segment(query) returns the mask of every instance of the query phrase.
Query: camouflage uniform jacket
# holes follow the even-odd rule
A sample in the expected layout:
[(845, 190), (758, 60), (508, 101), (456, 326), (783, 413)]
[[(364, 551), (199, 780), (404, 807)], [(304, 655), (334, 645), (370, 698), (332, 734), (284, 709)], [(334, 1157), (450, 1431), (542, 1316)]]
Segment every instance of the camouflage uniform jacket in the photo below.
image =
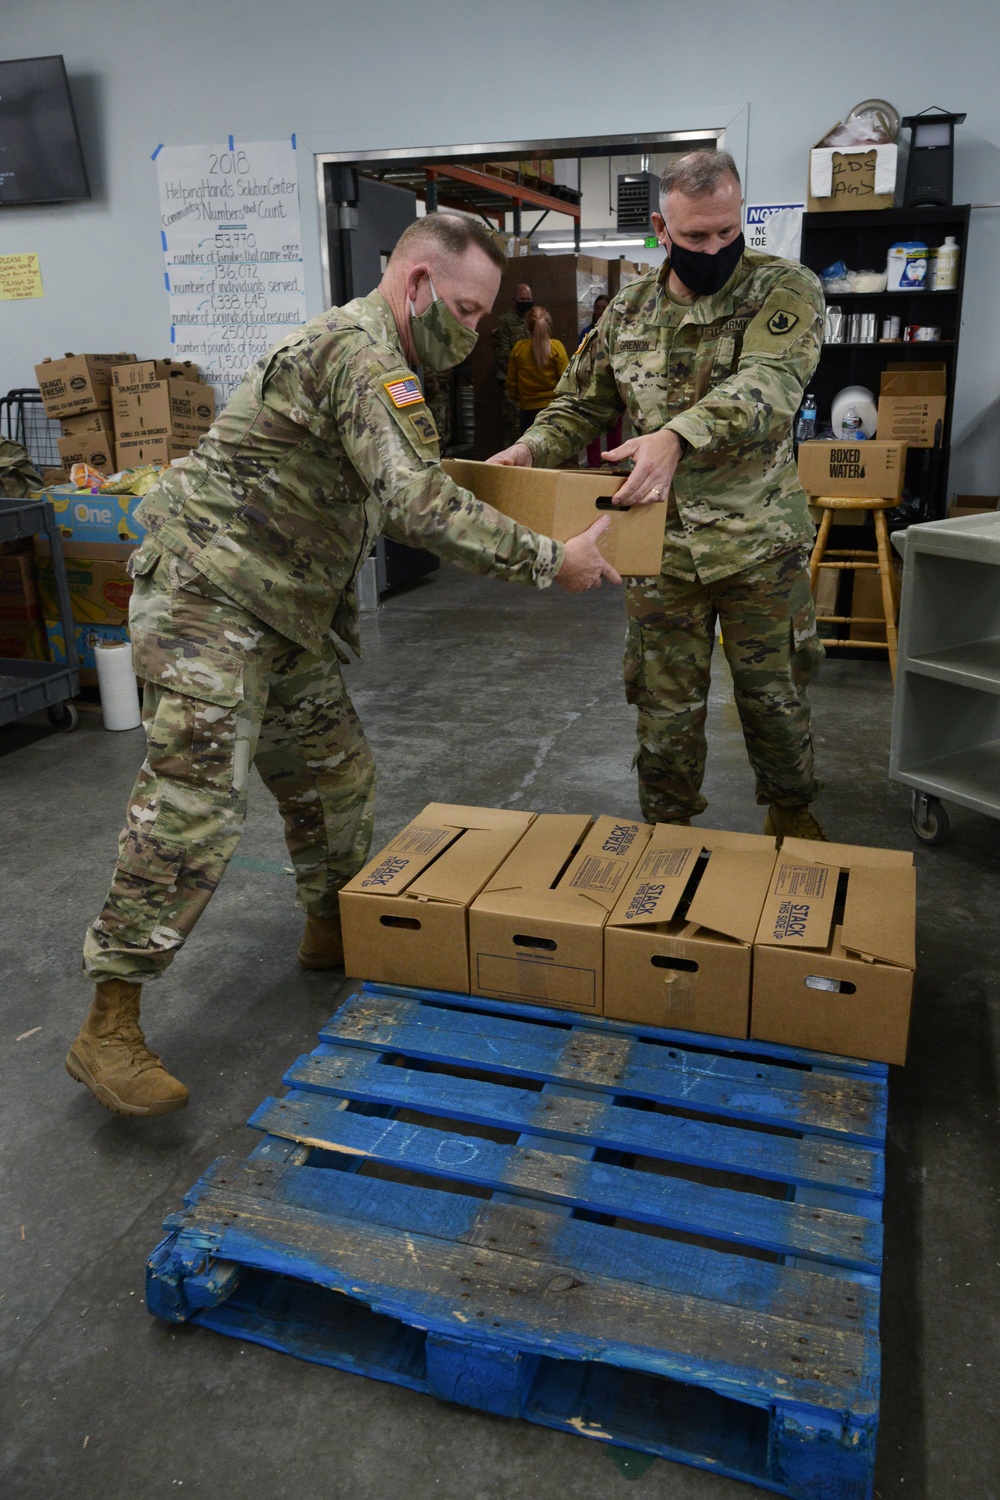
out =
[(324, 314), (294, 331), (251, 368), (190, 459), (163, 474), (136, 512), (150, 536), (133, 562), (137, 569), (145, 547), (175, 553), (269, 626), (308, 650), (319, 652), (330, 627), (356, 651), (360, 644), (353, 580), (383, 529), (402, 542), (427, 548), (467, 569), (545, 586), (552, 580), (563, 561), (563, 546), (516, 524), (456, 485), (440, 468), (437, 431), (404, 356), (392, 313), (377, 291)]
[(637, 436), (671, 428), (691, 445), (676, 469), (666, 532), (662, 572), (681, 578), (709, 582), (732, 575), (791, 548), (812, 545), (813, 529), (793, 458), (792, 423), (817, 360), (821, 343), (823, 295), (816, 275), (798, 264), (747, 250), (732, 278), (718, 293), (682, 303), (667, 293), (667, 265), (629, 285), (614, 299), (565, 372), (554, 399), (523, 437), (538, 465), (564, 462), (627, 411)]
[(515, 343), (522, 339), (530, 337), (530, 332), (523, 318), (515, 310), (508, 310), (500, 315), (496, 321), (492, 334), (496, 366), (495, 374), (497, 380), (501, 385), (505, 383), (508, 371), (510, 356)]

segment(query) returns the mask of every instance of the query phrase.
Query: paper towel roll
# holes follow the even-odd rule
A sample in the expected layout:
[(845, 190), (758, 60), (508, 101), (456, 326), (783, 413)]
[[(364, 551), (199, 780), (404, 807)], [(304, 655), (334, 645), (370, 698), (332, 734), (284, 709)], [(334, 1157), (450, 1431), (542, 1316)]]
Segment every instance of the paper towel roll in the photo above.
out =
[(105, 728), (112, 731), (127, 730), (139, 727), (141, 720), (137, 683), (132, 668), (130, 642), (96, 642), (94, 648), (100, 697)]

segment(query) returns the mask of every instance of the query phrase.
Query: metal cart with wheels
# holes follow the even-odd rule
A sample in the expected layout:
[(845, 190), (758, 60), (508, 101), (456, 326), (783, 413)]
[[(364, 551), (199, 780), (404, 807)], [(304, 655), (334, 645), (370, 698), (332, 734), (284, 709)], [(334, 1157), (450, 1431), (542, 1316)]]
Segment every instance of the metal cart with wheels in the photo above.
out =
[(51, 503), (46, 500), (13, 500), (0, 498), (0, 543), (45, 532), (50, 545), (55, 583), (67, 659), (63, 664), (0, 657), (0, 727), (29, 714), (46, 710), (54, 727), (68, 732), (78, 724), (78, 711), (71, 700), (79, 693), (79, 664), (68, 582), (62, 548), (62, 538)]
[(899, 652), (890, 755), (890, 776), (911, 788), (911, 822), (915, 835), (927, 844), (939, 844), (950, 832), (945, 800), (1000, 819), (1000, 513), (985, 513), (911, 527), (905, 532), (904, 567), (899, 632)]

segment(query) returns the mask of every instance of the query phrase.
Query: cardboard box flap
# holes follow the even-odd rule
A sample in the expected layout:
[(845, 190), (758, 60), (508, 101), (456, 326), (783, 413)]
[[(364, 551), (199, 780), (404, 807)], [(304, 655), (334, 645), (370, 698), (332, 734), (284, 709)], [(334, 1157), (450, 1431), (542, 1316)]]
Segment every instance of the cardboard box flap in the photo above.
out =
[(689, 922), (749, 945), (753, 943), (775, 861), (773, 854), (744, 852), (735, 849), (721, 848), (712, 852), (688, 910), (687, 918)]
[(807, 864), (789, 859), (782, 851), (778, 858), (757, 931), (757, 941), (770, 946), (826, 949), (830, 940), (840, 869), (829, 865)]
[(909, 398), (943, 396), (947, 393), (946, 367), (943, 362), (915, 362), (909, 363), (889, 363), (880, 375), (880, 396)]
[(547, 890), (552, 886), (584, 838), (592, 823), (590, 816), (566, 814), (543, 814), (538, 816), (486, 887), (486, 894), (498, 890)]
[(488, 828), (467, 827), (461, 830), (458, 838), (431, 864), (423, 870), (409, 886), (408, 894), (414, 898), (468, 904), (481, 890), (532, 822), (533, 813), (511, 814), (500, 826)]
[(461, 834), (461, 828), (417, 821), (407, 826), (344, 888), (349, 891), (384, 895), (391, 894), (398, 895), (407, 890), (415, 878), (443, 853)]
[(912, 868), (894, 870), (890, 876), (883, 870), (863, 866), (852, 868), (849, 879), (841, 935), (842, 947), (857, 954), (908, 969), (915, 969), (915, 935), (914, 924), (916, 871)]
[(568, 892), (560, 886), (554, 890), (523, 887), (512, 889), (487, 889), (474, 904), (474, 912), (482, 914), (512, 916), (519, 918), (530, 933), (532, 921), (545, 924), (546, 928), (563, 923), (572, 926), (586, 925), (603, 927), (606, 917), (606, 907), (586, 892)]
[(627, 927), (654, 925), (671, 920), (696, 867), (701, 848), (701, 838), (689, 835), (684, 843), (667, 846), (658, 841), (658, 829), (640, 859), (610, 918), (610, 925)]
[(603, 906), (609, 913), (617, 903), (637, 859), (652, 831), (650, 825), (625, 819), (603, 816), (597, 819), (578, 852), (560, 880), (559, 889), (584, 894)]
[(800, 862), (818, 863), (848, 868), (863, 866), (870, 868), (909, 868), (913, 866), (913, 851), (811, 841), (787, 836), (781, 847), (781, 856), (785, 858), (791, 857)]

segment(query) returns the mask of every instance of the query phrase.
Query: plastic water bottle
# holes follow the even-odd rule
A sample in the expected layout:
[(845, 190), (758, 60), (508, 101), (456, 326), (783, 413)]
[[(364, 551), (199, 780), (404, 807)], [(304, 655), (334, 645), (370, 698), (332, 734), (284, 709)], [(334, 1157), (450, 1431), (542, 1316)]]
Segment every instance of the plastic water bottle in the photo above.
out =
[(817, 408), (815, 396), (811, 393), (807, 393), (800, 408), (795, 431), (795, 437), (797, 444), (812, 440), (815, 436), (817, 417)]
[(845, 442), (856, 442), (865, 440), (866, 436), (863, 430), (862, 419), (853, 405), (849, 405), (844, 412), (841, 421), (841, 440)]

